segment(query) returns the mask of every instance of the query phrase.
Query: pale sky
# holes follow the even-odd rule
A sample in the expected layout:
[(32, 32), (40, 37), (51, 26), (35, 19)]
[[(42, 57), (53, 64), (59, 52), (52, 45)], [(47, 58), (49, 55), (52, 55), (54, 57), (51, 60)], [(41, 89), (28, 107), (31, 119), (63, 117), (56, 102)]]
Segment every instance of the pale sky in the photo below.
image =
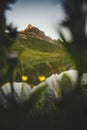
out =
[(11, 5), (12, 9), (12, 10), (6, 12), (7, 24), (10, 24), (12, 22), (14, 26), (15, 26), (20, 30), (24, 29), (28, 24), (33, 24), (31, 25), (35, 26), (41, 30), (45, 32), (45, 34), (49, 36), (54, 39), (58, 39), (59, 37), (57, 30), (58, 32), (58, 22), (60, 22), (64, 17), (64, 15), (62, 11), (61, 10), (60, 6), (57, 6), (59, 5), (53, 3), (53, 0), (17, 0), (15, 4)]

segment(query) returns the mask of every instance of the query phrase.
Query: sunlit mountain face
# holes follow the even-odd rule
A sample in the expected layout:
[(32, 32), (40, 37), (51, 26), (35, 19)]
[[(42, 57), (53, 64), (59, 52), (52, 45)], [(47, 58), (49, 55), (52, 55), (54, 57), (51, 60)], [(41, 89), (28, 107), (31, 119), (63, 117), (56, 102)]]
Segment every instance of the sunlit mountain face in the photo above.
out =
[(19, 32), (22, 36), (22, 34), (26, 34), (30, 36), (31, 37), (40, 39), (51, 42), (52, 44), (53, 42), (53, 41), (51, 37), (48, 36), (44, 33), (45, 32), (36, 27), (31, 24), (30, 23), (27, 27), (20, 31)]

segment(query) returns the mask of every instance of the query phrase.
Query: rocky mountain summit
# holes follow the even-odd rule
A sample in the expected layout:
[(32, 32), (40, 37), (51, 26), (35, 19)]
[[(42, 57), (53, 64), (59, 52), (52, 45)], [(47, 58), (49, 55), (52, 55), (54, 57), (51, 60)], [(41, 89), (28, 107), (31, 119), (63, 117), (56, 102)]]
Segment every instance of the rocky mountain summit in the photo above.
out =
[(26, 34), (30, 36), (31, 37), (37, 38), (40, 39), (53, 43), (52, 37), (51, 39), (48, 35), (47, 37), (44, 32), (40, 30), (36, 27), (32, 26), (32, 24), (29, 24), (25, 29), (20, 31), (21, 34)]

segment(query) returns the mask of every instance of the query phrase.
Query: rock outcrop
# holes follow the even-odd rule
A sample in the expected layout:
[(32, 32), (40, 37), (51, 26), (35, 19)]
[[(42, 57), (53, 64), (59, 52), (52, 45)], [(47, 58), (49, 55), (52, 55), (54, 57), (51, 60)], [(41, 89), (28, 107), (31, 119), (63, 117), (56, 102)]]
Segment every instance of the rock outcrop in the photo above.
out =
[(41, 39), (49, 42), (53, 43), (53, 40), (48, 36), (46, 36), (44, 32), (40, 30), (36, 27), (35, 27), (31, 24), (29, 24), (25, 29), (20, 31), (20, 33), (22, 33), (30, 35), (32, 37)]

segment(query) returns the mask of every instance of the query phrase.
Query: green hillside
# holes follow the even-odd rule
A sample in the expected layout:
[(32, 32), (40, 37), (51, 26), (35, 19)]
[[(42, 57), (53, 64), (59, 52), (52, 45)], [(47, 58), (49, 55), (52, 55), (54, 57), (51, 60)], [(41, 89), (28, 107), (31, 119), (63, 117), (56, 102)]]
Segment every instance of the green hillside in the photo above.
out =
[(42, 39), (35, 38), (28, 36), (30, 35), (23, 34), (21, 35), (19, 34), (14, 44), (11, 49), (17, 51), (20, 57), (20, 63), (18, 67), (17, 78), (16, 80), (20, 81), (22, 75), (27, 75), (29, 77), (28, 82), (28, 83), (33, 84), (37, 84), (39, 83), (38, 76), (40, 75), (44, 75), (46, 77), (50, 76), (53, 73), (60, 73), (60, 72), (70, 68), (73, 67), (73, 62), (72, 64), (71, 59), (70, 57), (65, 50), (65, 49), (62, 44), (60, 40), (56, 41), (55, 43), (51, 43)]

